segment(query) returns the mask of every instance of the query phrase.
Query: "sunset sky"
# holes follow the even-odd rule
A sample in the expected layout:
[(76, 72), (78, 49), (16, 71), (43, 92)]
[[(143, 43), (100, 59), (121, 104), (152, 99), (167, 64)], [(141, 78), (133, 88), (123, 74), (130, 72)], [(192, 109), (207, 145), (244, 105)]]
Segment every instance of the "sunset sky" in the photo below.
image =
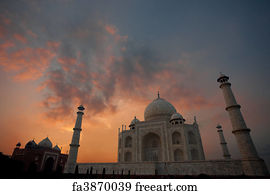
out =
[(117, 158), (117, 137), (118, 129), (123, 124), (128, 126), (135, 115), (140, 120), (144, 120), (144, 110), (149, 103), (156, 98), (159, 89), (161, 97), (173, 104), (177, 110), (186, 119), (186, 123), (192, 123), (195, 115), (200, 128), (206, 159), (222, 159), (222, 154), (216, 126), (219, 122), (223, 127), (228, 146), (233, 158), (240, 158), (228, 115), (226, 111), (222, 93), (216, 80), (220, 71), (229, 76), (233, 91), (239, 104), (259, 154), (270, 165), (270, 100), (270, 5), (269, 1), (211, 1), (173, 0), (166, 1), (150, 0), (117, 0), (113, 1), (101, 0), (52, 0), (44, 1), (0, 0), (0, 112), (0, 152), (11, 155), (15, 146), (20, 141), (23, 147), (28, 141), (34, 139), (37, 143), (48, 136), (54, 145), (58, 144), (64, 153), (68, 151), (76, 118), (77, 105), (83, 104), (86, 108), (83, 120), (78, 162), (115, 162)]

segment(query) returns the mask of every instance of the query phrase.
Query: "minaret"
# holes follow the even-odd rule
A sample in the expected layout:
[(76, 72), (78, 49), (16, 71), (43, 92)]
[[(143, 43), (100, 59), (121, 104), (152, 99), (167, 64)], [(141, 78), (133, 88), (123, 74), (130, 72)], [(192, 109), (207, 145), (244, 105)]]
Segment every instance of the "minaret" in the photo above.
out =
[(85, 109), (81, 104), (78, 108), (77, 117), (76, 121), (75, 126), (73, 129), (73, 135), (72, 140), (70, 145), (70, 149), (67, 162), (65, 168), (65, 173), (73, 173), (75, 172), (77, 157), (79, 145), (80, 136), (82, 120), (83, 112), (84, 108)]
[(229, 81), (228, 83), (229, 77), (221, 73), (220, 76), (217, 80), (220, 84), (220, 88), (222, 89), (226, 105), (226, 110), (229, 114), (233, 130), (232, 133), (235, 135), (239, 150), (240, 150), (243, 168), (244, 173), (247, 175), (254, 175), (252, 176), (260, 175), (258, 176), (268, 175), (268, 171), (265, 164), (263, 160), (259, 158), (257, 152), (250, 135), (250, 129), (247, 127), (241, 112), (240, 110), (241, 106), (237, 103), (233, 93), (231, 89), (231, 84)]
[(227, 145), (227, 144), (224, 137), (223, 132), (221, 125), (218, 124), (216, 128), (218, 129), (217, 132), (219, 133), (220, 143), (222, 148), (223, 154), (224, 159), (230, 159), (231, 157), (229, 153), (229, 151)]
[[(117, 156), (118, 160), (116, 161), (120, 162), (120, 156), (119, 158), (121, 148), (120, 141), (120, 128), (118, 128), (118, 155)], [(122, 140), (121, 139), (121, 141), (122, 141)]]

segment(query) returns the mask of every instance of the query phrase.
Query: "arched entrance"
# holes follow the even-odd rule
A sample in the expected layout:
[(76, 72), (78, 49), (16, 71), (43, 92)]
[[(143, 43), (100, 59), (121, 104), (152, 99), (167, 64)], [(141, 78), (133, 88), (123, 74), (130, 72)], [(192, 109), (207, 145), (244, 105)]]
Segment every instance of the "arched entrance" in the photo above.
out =
[(47, 172), (48, 173), (53, 171), (54, 163), (54, 159), (51, 157), (47, 158), (47, 159), (44, 165), (44, 172)]
[(172, 135), (172, 144), (182, 144), (181, 138), (181, 134), (178, 132), (174, 132)]
[(161, 161), (162, 159), (161, 142), (160, 138), (157, 134), (153, 133), (149, 133), (143, 137), (142, 146), (142, 161)]

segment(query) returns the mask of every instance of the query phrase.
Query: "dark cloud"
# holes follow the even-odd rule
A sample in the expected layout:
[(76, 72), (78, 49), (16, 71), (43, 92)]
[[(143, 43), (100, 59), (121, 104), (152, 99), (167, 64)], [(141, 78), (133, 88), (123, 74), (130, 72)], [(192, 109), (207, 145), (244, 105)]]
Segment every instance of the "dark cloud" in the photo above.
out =
[(47, 51), (56, 54), (49, 59), (50, 64), (42, 69), (43, 75), (42, 79), (43, 81), (44, 106), (47, 110), (50, 117), (60, 119), (57, 115), (64, 117), (70, 115), (71, 111), (77, 103), (82, 103), (89, 108), (89, 113), (94, 114), (99, 113), (107, 109), (114, 111), (118, 108), (112, 101), (117, 88), (123, 96), (145, 98), (153, 98), (153, 93), (160, 89), (162, 94), (170, 94), (167, 99), (175, 101), (175, 96), (180, 95), (188, 101), (196, 99), (202, 104), (208, 104), (201, 95), (193, 94), (191, 85), (184, 85), (182, 82), (190, 76), (187, 72), (194, 73), (193, 69), (188, 67), (188, 62), (179, 57), (180, 63), (175, 61), (171, 61), (151, 46), (145, 46), (139, 43), (132, 41), (115, 26), (107, 23), (103, 20), (89, 17), (91, 14), (86, 17), (82, 13), (74, 11), (68, 5), (72, 2), (67, 1), (60, 9), (59, 1), (54, 4), (50, 3), (34, 2), (25, 3), (22, 10), (16, 10), (23, 2), (20, 1), (14, 4), (2, 3), (7, 14), (3, 17), (2, 21), (10, 20), (10, 22), (5, 22), (0, 26), (4, 26), (5, 39), (12, 41), (17, 40), (16, 49), (21, 48), (30, 47), (33, 51), (38, 47), (48, 47), (48, 42), (54, 42), (57, 46), (57, 51), (55, 48)]

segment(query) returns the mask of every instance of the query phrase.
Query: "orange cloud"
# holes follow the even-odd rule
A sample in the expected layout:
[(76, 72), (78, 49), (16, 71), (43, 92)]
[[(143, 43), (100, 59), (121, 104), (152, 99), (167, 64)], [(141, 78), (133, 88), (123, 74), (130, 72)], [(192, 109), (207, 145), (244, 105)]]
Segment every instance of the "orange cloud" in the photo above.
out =
[(112, 35), (113, 35), (115, 41), (118, 42), (123, 42), (127, 41), (128, 37), (127, 35), (122, 36), (117, 33), (118, 31), (118, 29), (113, 25), (107, 25), (109, 24), (105, 25), (105, 28), (106, 32), (107, 32)]
[(5, 48), (6, 49), (7, 49), (11, 47), (14, 47), (16, 45), (14, 43), (10, 41), (7, 41), (5, 42), (1, 44), (0, 43), (0, 48), (3, 52)]
[(109, 34), (114, 35), (115, 35), (118, 30), (117, 29), (114, 25), (105, 25), (105, 29)]
[(63, 58), (59, 58), (57, 59), (58, 63), (65, 65), (74, 65), (76, 63), (76, 59), (74, 58), (65, 57)]
[(43, 73), (48, 67), (52, 59), (56, 56), (55, 52), (48, 48), (33, 48), (29, 47), (18, 49), (14, 51), (9, 51), (9, 47), (14, 47), (14, 43), (8, 41), (0, 45), (1, 50), (0, 55), (1, 62), (0, 65), (3, 66), (6, 71), (13, 71), (15, 74), (13, 78), (17, 81), (34, 80), (40, 78), (43, 74)]
[(22, 43), (25, 43), (23, 44), (27, 43), (27, 39), (23, 36), (19, 34), (15, 33), (13, 36), (14, 38)]
[(53, 41), (49, 41), (46, 43), (47, 47), (48, 47), (52, 49), (56, 49), (54, 50), (58, 49), (61, 43), (59, 42)]

